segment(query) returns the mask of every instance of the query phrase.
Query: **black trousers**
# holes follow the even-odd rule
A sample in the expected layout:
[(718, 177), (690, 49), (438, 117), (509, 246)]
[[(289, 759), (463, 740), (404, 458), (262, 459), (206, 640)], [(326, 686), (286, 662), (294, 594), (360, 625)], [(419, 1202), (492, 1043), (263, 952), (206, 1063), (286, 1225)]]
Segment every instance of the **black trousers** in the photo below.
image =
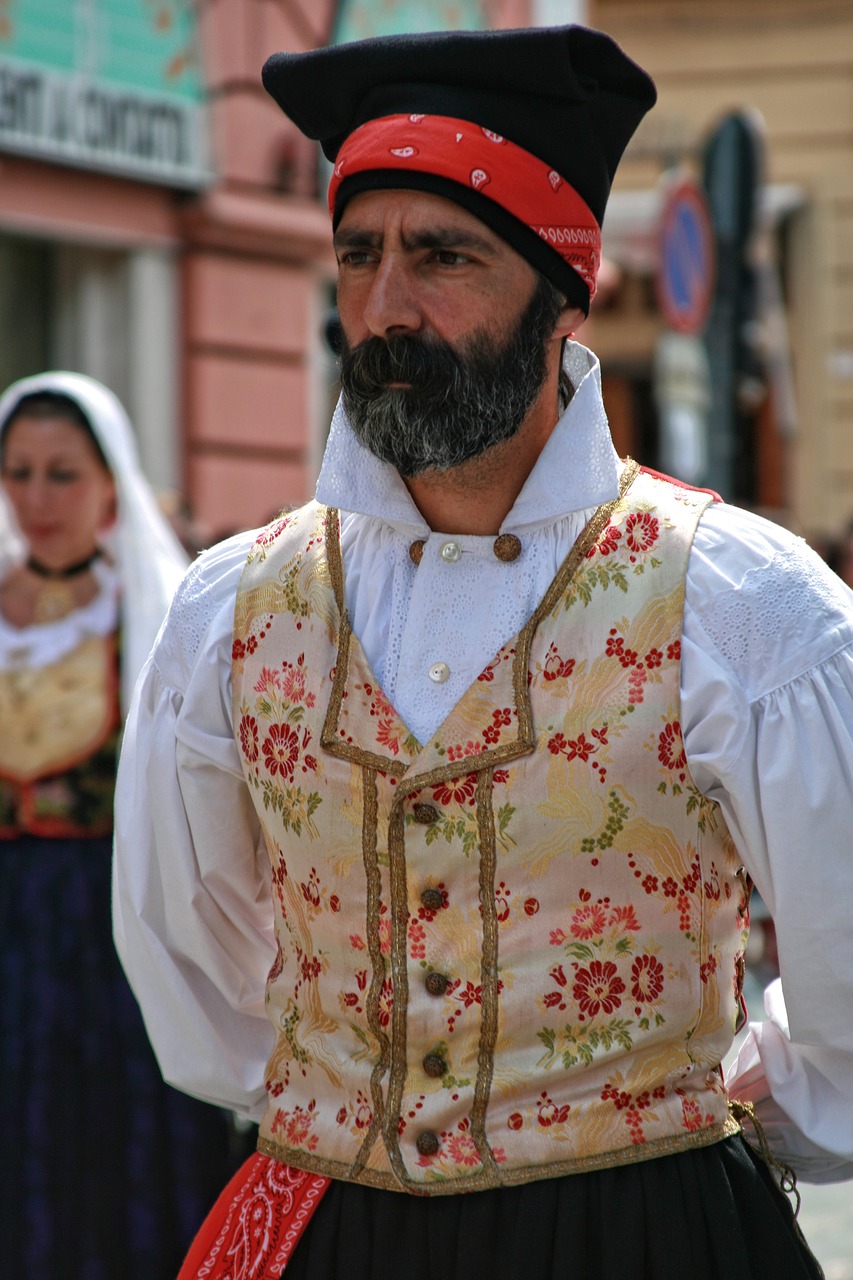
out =
[(287, 1280), (817, 1280), (824, 1274), (800, 1234), (789, 1202), (761, 1158), (738, 1136), (703, 1148), (616, 1168), (467, 1195), (419, 1197), (333, 1182), (300, 1241), (286, 1270)]

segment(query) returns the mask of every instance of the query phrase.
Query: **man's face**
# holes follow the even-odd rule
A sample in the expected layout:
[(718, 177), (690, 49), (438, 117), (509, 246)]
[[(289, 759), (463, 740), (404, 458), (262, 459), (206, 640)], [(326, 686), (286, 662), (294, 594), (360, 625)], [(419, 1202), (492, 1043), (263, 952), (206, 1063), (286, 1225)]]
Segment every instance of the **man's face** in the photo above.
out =
[(346, 207), (334, 239), (340, 267), (338, 303), (344, 337), (341, 378), (344, 400), (355, 431), (369, 449), (409, 477), (428, 470), (454, 467), (516, 433), (546, 379), (549, 348), (560, 309), (531, 266), (484, 224), (448, 200), (424, 193), (380, 191), (356, 196)]

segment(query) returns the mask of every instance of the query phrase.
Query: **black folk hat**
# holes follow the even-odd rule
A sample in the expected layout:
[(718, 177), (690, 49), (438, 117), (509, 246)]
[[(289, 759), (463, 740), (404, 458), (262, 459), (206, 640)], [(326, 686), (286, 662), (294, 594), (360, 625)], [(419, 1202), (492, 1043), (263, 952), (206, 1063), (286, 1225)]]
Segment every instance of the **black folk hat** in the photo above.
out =
[[(598, 261), (590, 240), (600, 229), (616, 167), (637, 125), (657, 99), (653, 81), (604, 33), (572, 24), (564, 27), (487, 31), (459, 31), (386, 37), (321, 48), (305, 53), (272, 55), (263, 68), (263, 85), (305, 135), (320, 142), (327, 158), (339, 166), (332, 183), (333, 219), (337, 222), (347, 201), (359, 191), (392, 187), (424, 190), (450, 198), (478, 216), (567, 296), (570, 304), (588, 311)], [(445, 121), (445, 142), (422, 147), (422, 121)], [(548, 203), (548, 187), (563, 200), (563, 213), (557, 217)], [(355, 131), (362, 158), (356, 162), (349, 156)], [(388, 127), (398, 130), (390, 138), (405, 145), (389, 147)], [(467, 146), (474, 163), (457, 159)], [(374, 143), (375, 121), (386, 126)], [(588, 248), (578, 256), (571, 247), (586, 242)], [(504, 146), (500, 156), (482, 140)], [(442, 163), (432, 163), (438, 146)], [(450, 169), (442, 158), (452, 152)]]

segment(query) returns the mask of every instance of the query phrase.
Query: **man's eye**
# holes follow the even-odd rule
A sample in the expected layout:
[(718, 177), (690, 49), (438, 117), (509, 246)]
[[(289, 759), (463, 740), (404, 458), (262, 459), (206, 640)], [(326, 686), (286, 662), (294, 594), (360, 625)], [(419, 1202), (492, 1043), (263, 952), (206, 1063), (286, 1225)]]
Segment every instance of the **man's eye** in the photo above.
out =
[(448, 265), (450, 266), (463, 264), (468, 261), (466, 255), (460, 252), (449, 249), (436, 250), (435, 256), (436, 260), (443, 265)]

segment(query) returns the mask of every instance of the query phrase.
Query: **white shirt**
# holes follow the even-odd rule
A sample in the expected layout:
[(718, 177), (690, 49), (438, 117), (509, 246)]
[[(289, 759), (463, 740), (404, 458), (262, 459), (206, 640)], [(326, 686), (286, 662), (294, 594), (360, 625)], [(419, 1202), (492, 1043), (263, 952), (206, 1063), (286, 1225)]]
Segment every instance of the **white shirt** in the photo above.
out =
[[(784, 996), (778, 982), (767, 991), (767, 1020), (751, 1028), (728, 1078), (731, 1094), (755, 1101), (772, 1145), (805, 1178), (817, 1181), (853, 1176), (853, 596), (803, 541), (753, 514), (716, 502), (700, 521), (689, 560), (682, 646), (682, 731), (696, 785), (720, 804), (743, 859), (776, 922)], [(274, 1041), (264, 1010), (264, 980), (275, 955), (267, 857), (231, 731), (230, 654), (236, 589), (254, 534), (246, 532), (206, 552), (190, 569), (139, 683), (127, 727), (118, 783), (114, 909), (117, 944), (167, 1079), (180, 1088), (257, 1120), (264, 1110), (263, 1070)], [(383, 688), (422, 742), (428, 740), (459, 696), (532, 612), (595, 507), (615, 497), (621, 465), (610, 442), (595, 356), (572, 343), (566, 362), (576, 392), (501, 529), (522, 539), (523, 555), (509, 565), (496, 559), (491, 539), (430, 532), (396, 472), (359, 446), (341, 409), (336, 413), (317, 489), (319, 501), (341, 508), (347, 602), (355, 631)], [(450, 678), (438, 684), (427, 673), (436, 660), (448, 664)], [(414, 538), (427, 540), (418, 570), (408, 556)], [(448, 540), (460, 547), (458, 559), (440, 555)]]

